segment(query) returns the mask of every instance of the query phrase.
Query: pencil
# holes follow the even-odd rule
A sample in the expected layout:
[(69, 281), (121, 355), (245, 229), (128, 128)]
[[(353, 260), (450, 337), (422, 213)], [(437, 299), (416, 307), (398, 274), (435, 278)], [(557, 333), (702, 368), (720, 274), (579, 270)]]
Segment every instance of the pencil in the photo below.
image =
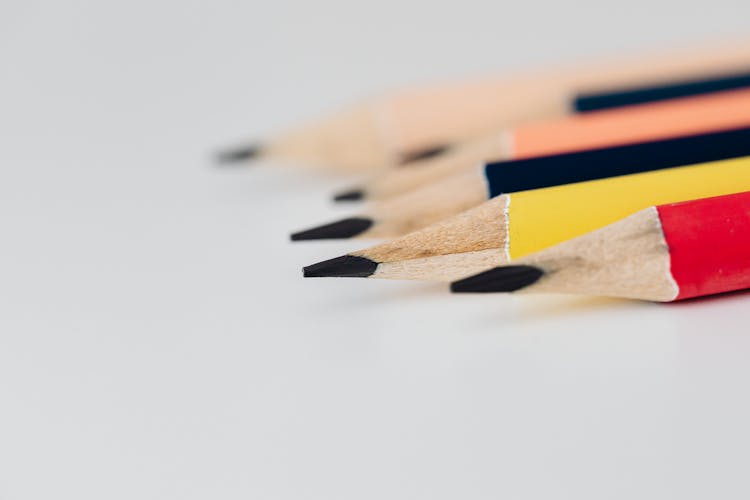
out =
[(268, 140), (220, 154), (220, 160), (237, 161), (252, 157), (283, 160), (350, 171), (374, 169), (399, 163), (403, 158), (418, 157), (441, 150), (448, 145), (498, 129), (532, 120), (563, 116), (575, 112), (576, 96), (606, 92), (624, 87), (745, 71), (750, 60), (750, 41), (745, 40), (682, 50), (668, 50), (581, 66), (524, 73), (512, 78), (492, 78), (474, 81), (408, 89), (347, 108), (341, 112), (286, 132)]
[(305, 277), (355, 277), (451, 281), (478, 273), (594, 230), (647, 207), (699, 198), (723, 195), (750, 189), (750, 156), (714, 162), (513, 193), (494, 198), (470, 210), (421, 230), (367, 249), (305, 267)]
[(349, 190), (336, 196), (337, 201), (356, 199), (379, 201), (416, 189), (440, 178), (472, 168), (483, 162), (526, 158), (624, 144), (697, 133), (743, 125), (750, 123), (750, 88), (736, 90), (594, 112), (524, 125), (462, 144), (435, 158), (414, 162), (409, 169), (392, 169), (376, 177), (366, 184)]
[(489, 198), (503, 194), (608, 177), (683, 166), (742, 156), (750, 155), (750, 126), (743, 128), (571, 153), (490, 164), (481, 169), (474, 169), (448, 177), (411, 192), (373, 205), (366, 213), (292, 234), (292, 240), (348, 238), (377, 238), (398, 237), (478, 205)]
[(498, 267), (452, 283), (451, 290), (455, 292), (496, 292), (565, 293), (599, 295), (667, 302), (750, 288), (750, 191), (723, 196), (649, 207), (607, 226), (519, 259), (511, 265)]

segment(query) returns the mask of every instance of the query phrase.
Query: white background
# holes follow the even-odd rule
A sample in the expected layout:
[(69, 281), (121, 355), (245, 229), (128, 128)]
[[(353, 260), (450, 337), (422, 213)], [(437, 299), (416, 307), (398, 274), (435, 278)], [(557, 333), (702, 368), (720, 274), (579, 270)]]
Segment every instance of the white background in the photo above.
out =
[(669, 306), (597, 298), (451, 296), (442, 285), (365, 280), (302, 280), (300, 267), (360, 247), (364, 242), (288, 243), (288, 232), (349, 213), (328, 203), (328, 194), (352, 181), (265, 166), (220, 170), (211, 167), (210, 155), (219, 146), (262, 135), (390, 87), (698, 40), (747, 32), (750, 3), (730, 0), (703, 2), (637, 0), (629, 2), (377, 1), (66, 1), (0, 0), (0, 497), (4, 499), (468, 499), (748, 499), (750, 336), (747, 326), (748, 292)]

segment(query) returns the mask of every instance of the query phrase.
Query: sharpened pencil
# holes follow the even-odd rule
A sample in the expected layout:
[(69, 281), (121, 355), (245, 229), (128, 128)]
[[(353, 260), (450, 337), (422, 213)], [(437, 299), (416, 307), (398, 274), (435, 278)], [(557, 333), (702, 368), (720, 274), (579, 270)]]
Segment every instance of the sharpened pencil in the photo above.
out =
[[(305, 269), (305, 275), (320, 277), (357, 277), (453, 281), (508, 262), (604, 226), (646, 207), (706, 197), (723, 195), (750, 189), (750, 156), (721, 161), (513, 193), (496, 197), (468, 211), (413, 233), (348, 255), (371, 261), (375, 270), (366, 276), (360, 262), (356, 276), (348, 274), (347, 266), (340, 260), (328, 269), (331, 259)], [(315, 274), (307, 274), (310, 268)]]
[(374, 205), (364, 214), (294, 233), (291, 238), (296, 241), (315, 239), (366, 238), (379, 238), (396, 237), (414, 231), (478, 205), (490, 198), (502, 194), (667, 168), (672, 168), (730, 158), (750, 155), (750, 127), (573, 153), (492, 164), (451, 176), (409, 193)]
[[(434, 158), (415, 162), (409, 168), (388, 170), (365, 184), (348, 191), (358, 193), (357, 199), (379, 201), (420, 188), (436, 180), (461, 171), (465, 171), (485, 162), (519, 159), (606, 147), (706, 132), (750, 124), (750, 88), (736, 90), (594, 112), (525, 125), (460, 144), (444, 154)], [(339, 201), (353, 199), (337, 195)]]
[(288, 131), (254, 146), (254, 155), (241, 155), (242, 149), (222, 156), (226, 160), (238, 160), (253, 156), (266, 159), (288, 161), (298, 164), (348, 171), (372, 170), (398, 164), (405, 159), (427, 155), (452, 144), (496, 130), (534, 120), (563, 116), (576, 112), (577, 98), (600, 93), (601, 102), (590, 101), (593, 107), (620, 105), (614, 101), (607, 102), (606, 95), (614, 90), (620, 95), (623, 87), (638, 86), (745, 71), (750, 60), (750, 41), (737, 41), (679, 50), (669, 50), (569, 68), (530, 72), (511, 78), (490, 79), (409, 89), (351, 107), (339, 113)]
[(588, 294), (667, 302), (750, 288), (750, 191), (729, 195), (650, 207), (602, 228), (518, 259), (513, 264), (494, 268), (450, 284), (453, 292), (511, 292)]

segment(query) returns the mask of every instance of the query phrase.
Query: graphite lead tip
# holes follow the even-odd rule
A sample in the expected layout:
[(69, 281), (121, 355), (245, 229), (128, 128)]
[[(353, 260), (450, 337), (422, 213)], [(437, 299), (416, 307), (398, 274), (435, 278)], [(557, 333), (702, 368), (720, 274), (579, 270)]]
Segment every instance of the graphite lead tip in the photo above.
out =
[(441, 145), (407, 153), (401, 156), (401, 164), (405, 164), (417, 161), (433, 158), (442, 154), (449, 150), (449, 146), (445, 145)]
[(345, 219), (294, 233), (290, 236), (292, 241), (314, 240), (321, 239), (342, 239), (354, 237), (364, 232), (373, 225), (373, 220), (368, 218), (359, 218), (355, 217)]
[(505, 266), (497, 267), (469, 277), (453, 282), (450, 287), (452, 292), (461, 293), (477, 293), (510, 292), (516, 291), (526, 287), (536, 282), (544, 275), (544, 271), (534, 266), (522, 265)]
[(335, 202), (350, 201), (357, 201), (362, 200), (365, 196), (364, 190), (359, 188), (355, 188), (349, 190), (343, 191), (334, 195), (333, 199)]
[(320, 262), (303, 268), (303, 277), (367, 277), (372, 276), (379, 264), (367, 258), (356, 256), (346, 255), (340, 257)]
[(232, 164), (241, 162), (252, 159), (258, 156), (262, 153), (262, 146), (258, 144), (254, 144), (250, 145), (221, 151), (216, 155), (216, 159), (219, 164)]

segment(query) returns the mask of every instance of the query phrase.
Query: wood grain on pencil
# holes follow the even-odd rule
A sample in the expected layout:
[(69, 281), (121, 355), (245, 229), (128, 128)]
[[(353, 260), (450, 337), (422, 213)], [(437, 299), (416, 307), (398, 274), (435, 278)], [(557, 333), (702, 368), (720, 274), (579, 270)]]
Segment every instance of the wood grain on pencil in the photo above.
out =
[(604, 295), (656, 301), (672, 301), (750, 288), (750, 204), (750, 191), (711, 198), (693, 200), (647, 208), (615, 223), (519, 259), (509, 266), (495, 268), (453, 283), (452, 290), (458, 292), (501, 292), (566, 293)]

